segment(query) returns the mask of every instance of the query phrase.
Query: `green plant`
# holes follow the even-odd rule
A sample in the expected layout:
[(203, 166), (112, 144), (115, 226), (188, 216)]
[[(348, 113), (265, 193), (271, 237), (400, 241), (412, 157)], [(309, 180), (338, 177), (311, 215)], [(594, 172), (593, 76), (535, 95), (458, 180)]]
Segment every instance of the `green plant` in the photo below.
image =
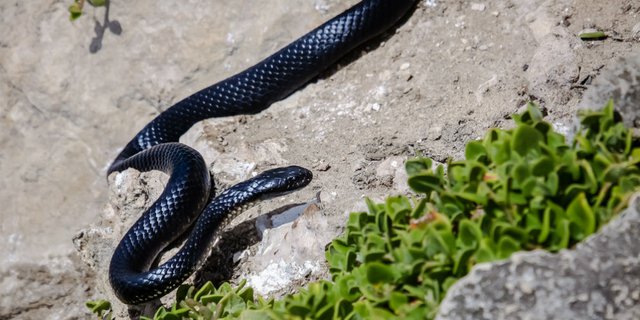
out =
[[(84, 3), (85, 5), (85, 0), (74, 0), (73, 4), (69, 6), (68, 10), (70, 14), (70, 19), (71, 21), (75, 20), (81, 16), (83, 11)], [(88, 3), (95, 7), (98, 7), (105, 6), (107, 0), (87, 0)]]
[(253, 291), (242, 283), (234, 290), (228, 283), (215, 290), (209, 283), (195, 293), (193, 288), (179, 291), (176, 304), (169, 310), (160, 309), (153, 319), (211, 319), (226, 318), (255, 319), (388, 319), (396, 318), (417, 319), (433, 319), (446, 292), (457, 280), (466, 275), (475, 264), (507, 258), (516, 251), (541, 248), (553, 251), (569, 248), (594, 232), (626, 206), (629, 196), (640, 187), (640, 148), (636, 147), (631, 133), (617, 119), (611, 102), (601, 111), (584, 113), (581, 118), (583, 128), (570, 144), (543, 119), (540, 110), (531, 104), (522, 115), (513, 116), (517, 126), (511, 130), (491, 129), (482, 140), (468, 142), (464, 159), (433, 167), (432, 159), (420, 158), (409, 160), (406, 164), (410, 186), (417, 194), (412, 198), (401, 196), (389, 197), (381, 204), (367, 200), (368, 212), (351, 213), (345, 232), (331, 243), (326, 253), (332, 279), (309, 284), (307, 288), (279, 300), (267, 300), (253, 297)]
[(91, 312), (92, 313), (96, 314), (99, 318), (104, 319), (110, 320), (114, 318), (113, 317), (111, 309), (111, 304), (109, 301), (105, 300), (97, 300), (93, 301), (89, 301), (85, 303), (86, 306)]
[(478, 263), (508, 258), (513, 252), (541, 248), (553, 251), (568, 248), (591, 234), (608, 221), (627, 204), (629, 196), (640, 186), (640, 149), (634, 147), (631, 132), (616, 120), (612, 103), (602, 111), (585, 114), (582, 118), (583, 131), (577, 134), (572, 145), (566, 144), (564, 136), (554, 131), (551, 125), (543, 121), (541, 112), (532, 104), (524, 114), (515, 116), (516, 128), (509, 130), (491, 129), (482, 140), (469, 142), (466, 147), (464, 160), (450, 162), (432, 168), (433, 162), (427, 158), (409, 160), (406, 164), (410, 187), (422, 196), (412, 200), (405, 197), (389, 197), (384, 204), (368, 203), (370, 212), (351, 214), (345, 235), (333, 241), (326, 255), (336, 284), (341, 287), (348, 278), (344, 292), (350, 292), (354, 308), (353, 318), (383, 315), (406, 318), (433, 317), (442, 298), (449, 287)]
[[(249, 309), (263, 308), (272, 306), (274, 300), (266, 301), (259, 297), (254, 300), (253, 288), (245, 287), (246, 281), (242, 281), (237, 287), (233, 288), (230, 284), (226, 283), (215, 289), (210, 281), (197, 290), (192, 286), (182, 285), (177, 291), (176, 303), (168, 310), (163, 307), (159, 308), (153, 318), (166, 320), (173, 319), (189, 318), (194, 319), (212, 319), (239, 318), (242, 312)], [(143, 319), (151, 319), (146, 317), (140, 317)]]

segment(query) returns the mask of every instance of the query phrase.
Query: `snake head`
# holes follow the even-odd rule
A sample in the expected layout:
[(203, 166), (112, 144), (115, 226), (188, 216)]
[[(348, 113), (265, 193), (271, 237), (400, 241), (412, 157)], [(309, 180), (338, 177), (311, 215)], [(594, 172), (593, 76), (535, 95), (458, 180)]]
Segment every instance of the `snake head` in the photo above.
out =
[(311, 171), (299, 166), (289, 166), (287, 167), (281, 167), (265, 171), (247, 181), (253, 189), (263, 197), (272, 197), (291, 192), (306, 186), (311, 182), (313, 175)]

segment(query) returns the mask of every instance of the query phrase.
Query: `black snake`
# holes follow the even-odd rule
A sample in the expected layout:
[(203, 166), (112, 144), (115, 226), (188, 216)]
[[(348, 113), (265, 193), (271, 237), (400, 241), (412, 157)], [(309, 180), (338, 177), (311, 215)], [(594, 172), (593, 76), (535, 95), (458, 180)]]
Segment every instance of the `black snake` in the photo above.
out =
[[(109, 269), (110, 283), (118, 298), (128, 304), (137, 304), (163, 296), (178, 286), (200, 266), (208, 254), (216, 233), (224, 219), (243, 205), (261, 196), (293, 190), (307, 185), (312, 179), (311, 171), (295, 166), (270, 170), (226, 190), (207, 204), (211, 182), (206, 165), (200, 154), (188, 146), (176, 142), (196, 122), (209, 118), (258, 113), (274, 102), (282, 99), (315, 77), (353, 49), (390, 28), (415, 5), (416, 0), (364, 0), (283, 48), (250, 68), (187, 97), (160, 114), (148, 124), (128, 143), (109, 168), (108, 173), (134, 168), (141, 171), (160, 170), (171, 176), (162, 194), (124, 236), (114, 252)], [(157, 255), (192, 226), (191, 233), (178, 253), (160, 266), (149, 270)]]

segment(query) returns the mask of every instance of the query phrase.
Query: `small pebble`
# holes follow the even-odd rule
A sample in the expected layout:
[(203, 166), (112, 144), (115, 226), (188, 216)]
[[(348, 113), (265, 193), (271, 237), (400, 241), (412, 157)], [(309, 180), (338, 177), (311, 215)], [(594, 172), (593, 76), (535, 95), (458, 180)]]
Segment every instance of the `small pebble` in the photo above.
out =
[(400, 70), (405, 70), (409, 68), (410, 67), (410, 63), (404, 63), (400, 66)]
[(594, 33), (599, 31), (598, 29), (594, 28), (587, 28), (583, 29), (583, 30), (579, 32), (579, 34), (588, 33)]
[(325, 160), (321, 160), (319, 161), (313, 165), (313, 168), (318, 171), (327, 171), (332, 167), (327, 163), (323, 161)]
[(437, 1), (435, 0), (425, 0), (424, 2), (427, 7), (435, 7), (437, 5)]
[(632, 38), (637, 39), (635, 40), (640, 40), (640, 22), (638, 22), (632, 29)]
[(471, 10), (478, 11), (484, 11), (486, 7), (485, 4), (481, 3), (471, 3)]

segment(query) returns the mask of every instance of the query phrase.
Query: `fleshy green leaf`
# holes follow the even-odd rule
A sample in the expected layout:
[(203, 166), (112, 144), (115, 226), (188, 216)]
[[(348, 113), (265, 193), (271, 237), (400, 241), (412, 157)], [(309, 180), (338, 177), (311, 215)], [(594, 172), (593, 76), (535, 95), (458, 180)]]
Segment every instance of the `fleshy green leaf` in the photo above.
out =
[(528, 125), (523, 124), (517, 127), (514, 132), (512, 143), (512, 149), (522, 156), (525, 156), (530, 150), (534, 150), (539, 148), (537, 144), (545, 138), (542, 135), (539, 131)]
[(469, 220), (465, 219), (460, 222), (459, 226), (458, 237), (464, 247), (469, 248), (476, 248), (481, 241), (483, 236), (482, 232), (477, 224)]
[(433, 163), (431, 159), (422, 157), (421, 158), (411, 159), (406, 161), (405, 165), (405, 169), (408, 175), (411, 176), (424, 173), (430, 173), (432, 169), (432, 165)]
[(87, 0), (90, 4), (96, 7), (104, 6), (106, 4), (106, 0)]
[(409, 177), (408, 184), (414, 191), (422, 193), (428, 194), (433, 191), (439, 192), (443, 191), (442, 186), (442, 182), (440, 178), (431, 174), (420, 174)]
[(502, 236), (499, 241), (498, 244), (498, 257), (502, 259), (507, 258), (514, 252), (520, 250), (520, 243), (514, 239), (508, 236)]
[(477, 161), (482, 157), (486, 156), (486, 150), (481, 141), (470, 141), (466, 146), (465, 153), (465, 157), (470, 160), (475, 160)]
[(382, 283), (391, 283), (396, 280), (399, 275), (395, 269), (387, 265), (377, 262), (372, 262), (367, 264), (366, 265), (366, 272), (367, 280), (371, 283), (375, 284)]
[(78, 3), (74, 3), (68, 7), (68, 10), (70, 14), (70, 20), (73, 21), (79, 18), (82, 14), (82, 9)]
[(570, 220), (577, 228), (574, 229), (573, 236), (576, 240), (581, 240), (595, 231), (596, 225), (596, 221), (594, 213), (586, 198), (585, 193), (580, 193), (570, 204), (567, 210), (567, 215)]

